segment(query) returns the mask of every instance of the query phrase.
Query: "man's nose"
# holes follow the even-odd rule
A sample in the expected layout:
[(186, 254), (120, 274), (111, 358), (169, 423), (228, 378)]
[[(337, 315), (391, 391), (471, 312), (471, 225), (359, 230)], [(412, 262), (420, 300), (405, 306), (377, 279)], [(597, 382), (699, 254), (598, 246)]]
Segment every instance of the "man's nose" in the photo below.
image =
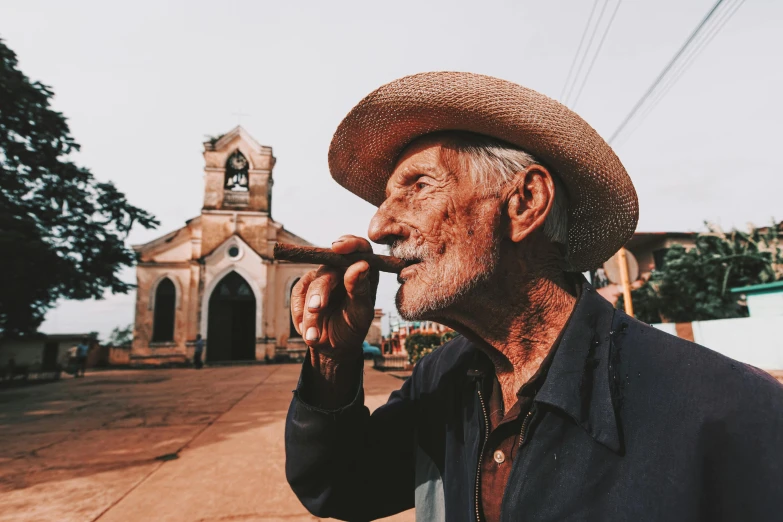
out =
[(371, 241), (380, 244), (392, 244), (395, 240), (407, 238), (407, 227), (401, 224), (393, 217), (394, 215), (390, 210), (387, 199), (377, 210), (370, 223), (368, 231), (368, 236)]

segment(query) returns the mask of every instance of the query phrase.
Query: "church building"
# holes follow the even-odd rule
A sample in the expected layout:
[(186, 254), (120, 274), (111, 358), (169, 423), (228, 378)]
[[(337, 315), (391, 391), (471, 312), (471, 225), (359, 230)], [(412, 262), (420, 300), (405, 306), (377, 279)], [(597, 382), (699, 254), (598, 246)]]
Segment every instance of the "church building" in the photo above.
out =
[(204, 359), (208, 362), (267, 360), (302, 356), (307, 348), (291, 322), (289, 307), (290, 290), (300, 277), (317, 266), (274, 261), (272, 255), (274, 244), (280, 242), (309, 245), (307, 241), (285, 229), (282, 224), (274, 221), (271, 214), (274, 158), (271, 148), (259, 144), (239, 125), (228, 133), (204, 143), (204, 204), (200, 215), (186, 222), (183, 227), (145, 244), (134, 246), (137, 256), (137, 291), (134, 333), (130, 359), (132, 365), (178, 364), (192, 359), (196, 334), (206, 340)]

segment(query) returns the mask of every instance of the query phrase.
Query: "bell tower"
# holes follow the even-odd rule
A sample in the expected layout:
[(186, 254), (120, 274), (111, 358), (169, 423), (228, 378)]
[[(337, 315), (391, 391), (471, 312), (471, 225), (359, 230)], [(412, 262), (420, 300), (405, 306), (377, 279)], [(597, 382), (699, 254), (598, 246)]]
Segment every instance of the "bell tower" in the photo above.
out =
[(273, 183), (272, 172), (275, 162), (271, 147), (263, 146), (254, 140), (240, 125), (229, 132), (204, 143), (205, 173), (205, 190), (203, 210), (227, 210), (257, 212), (271, 216), (272, 187)]
[(269, 234), (275, 232), (271, 215), (272, 185), (272, 172), (275, 162), (271, 147), (259, 145), (242, 127), (238, 126), (228, 133), (205, 142), (203, 155), (205, 160), (204, 174), (205, 184), (204, 202), (200, 218), (202, 233), (199, 256), (206, 256), (232, 236), (239, 236), (259, 255), (271, 257)]

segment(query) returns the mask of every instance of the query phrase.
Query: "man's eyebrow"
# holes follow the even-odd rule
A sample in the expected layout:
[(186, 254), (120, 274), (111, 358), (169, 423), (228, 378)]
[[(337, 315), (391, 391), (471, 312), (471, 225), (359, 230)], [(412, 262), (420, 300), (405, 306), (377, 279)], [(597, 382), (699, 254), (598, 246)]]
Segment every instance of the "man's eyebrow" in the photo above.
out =
[(416, 173), (430, 174), (434, 174), (438, 173), (439, 169), (429, 164), (413, 164), (403, 169), (400, 174), (402, 176), (407, 176)]
[(420, 174), (433, 175), (442, 172), (438, 168), (430, 164), (420, 163), (422, 164), (412, 164), (407, 166), (395, 175), (388, 179), (385, 191), (387, 198), (389, 194), (389, 185), (394, 178), (404, 178), (412, 176), (410, 175)]

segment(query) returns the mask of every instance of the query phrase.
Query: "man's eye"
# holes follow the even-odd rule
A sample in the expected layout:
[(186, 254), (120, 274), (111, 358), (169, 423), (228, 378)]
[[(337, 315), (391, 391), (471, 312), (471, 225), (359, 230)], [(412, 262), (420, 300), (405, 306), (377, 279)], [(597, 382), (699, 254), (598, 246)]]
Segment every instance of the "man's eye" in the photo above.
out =
[(428, 187), (428, 184), (424, 182), (417, 182), (415, 185), (417, 189), (418, 190), (422, 190)]

